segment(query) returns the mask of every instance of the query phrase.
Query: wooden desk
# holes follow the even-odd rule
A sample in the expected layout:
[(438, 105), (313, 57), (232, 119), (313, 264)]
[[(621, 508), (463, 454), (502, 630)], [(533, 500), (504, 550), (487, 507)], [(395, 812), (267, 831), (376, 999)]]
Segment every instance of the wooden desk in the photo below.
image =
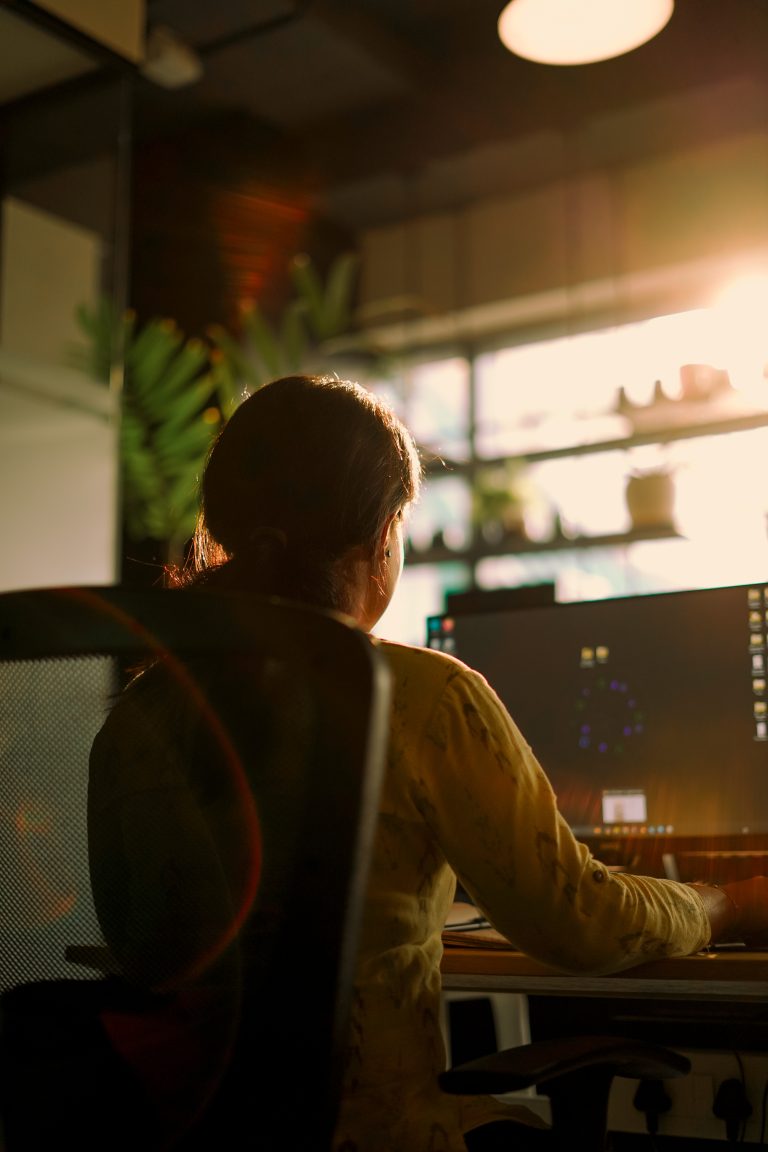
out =
[(724, 952), (702, 953), (688, 957), (656, 961), (610, 976), (565, 975), (518, 952), (494, 949), (446, 947), (442, 963), (443, 987), (447, 990), (470, 990), (480, 992), (520, 992), (530, 995), (550, 996), (611, 997), (698, 1002), (704, 1001), (757, 1002), (768, 1003), (768, 952)]

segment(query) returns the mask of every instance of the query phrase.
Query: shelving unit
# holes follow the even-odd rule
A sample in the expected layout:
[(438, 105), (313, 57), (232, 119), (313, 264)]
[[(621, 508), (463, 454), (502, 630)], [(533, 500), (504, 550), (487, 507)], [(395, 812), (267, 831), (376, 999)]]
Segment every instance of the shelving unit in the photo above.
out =
[[(768, 426), (768, 412), (757, 412), (727, 418), (658, 428), (626, 436), (543, 449), (530, 450), (505, 456), (477, 459), (470, 461), (450, 461), (441, 457), (440, 470), (459, 474), (474, 471), (479, 467), (494, 467), (513, 460), (525, 465), (560, 458), (566, 458), (612, 451), (621, 451), (643, 446), (670, 443), (681, 440), (756, 430)], [(438, 465), (429, 465), (429, 469)]]
[[(428, 460), (426, 468), (428, 476), (461, 476), (471, 482), (478, 472), (514, 462), (525, 465), (548, 461), (671, 443), (677, 441), (751, 431), (768, 427), (768, 412), (759, 411), (726, 417), (665, 426), (661, 425), (626, 436), (587, 441), (545, 449), (535, 449), (507, 456), (482, 458), (476, 457), (464, 461), (448, 460), (444, 458)], [(523, 535), (510, 533), (496, 541), (485, 541), (477, 531), (470, 545), (461, 549), (437, 545), (420, 549), (409, 546), (406, 556), (408, 565), (457, 563), (473, 566), (485, 558), (492, 557), (590, 549), (624, 547), (647, 541), (685, 538), (673, 525), (662, 526), (602, 535), (579, 535), (572, 537), (561, 533), (546, 541), (532, 541)]]
[(534, 541), (521, 537), (510, 536), (496, 543), (487, 543), (460, 550), (434, 547), (427, 550), (408, 549), (406, 561), (411, 565), (453, 562), (473, 564), (486, 557), (523, 554), (546, 553), (572, 550), (627, 546), (634, 543), (665, 539), (686, 539), (671, 526), (660, 526), (657, 528), (631, 531), (627, 533), (569, 537), (564, 535), (542, 542)]

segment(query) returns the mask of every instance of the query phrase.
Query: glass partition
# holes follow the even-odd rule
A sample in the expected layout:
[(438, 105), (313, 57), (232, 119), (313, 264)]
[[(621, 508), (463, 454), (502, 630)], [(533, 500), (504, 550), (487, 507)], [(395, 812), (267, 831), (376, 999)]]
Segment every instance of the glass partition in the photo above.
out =
[(0, 536), (4, 542), (0, 564), (0, 589), (71, 583), (111, 583), (116, 577), (118, 554), (117, 420), (121, 372), (110, 344), (110, 324), (86, 334), (81, 317), (82, 309), (94, 316), (105, 300), (118, 312), (125, 302), (130, 70), (81, 36), (71, 39), (16, 12), (0, 9)]

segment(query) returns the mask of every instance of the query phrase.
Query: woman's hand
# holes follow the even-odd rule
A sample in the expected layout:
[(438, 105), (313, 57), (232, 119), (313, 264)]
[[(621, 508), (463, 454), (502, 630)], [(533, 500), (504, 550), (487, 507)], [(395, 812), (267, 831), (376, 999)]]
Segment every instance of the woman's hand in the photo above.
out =
[(768, 876), (758, 876), (717, 886), (702, 884), (693, 884), (703, 901), (711, 925), (711, 939), (713, 943), (742, 940), (746, 943), (765, 943), (768, 939)]
[(738, 911), (737, 924), (737, 937), (748, 943), (765, 943), (768, 939), (768, 876), (758, 876), (743, 880), (726, 883), (719, 888), (736, 907)]

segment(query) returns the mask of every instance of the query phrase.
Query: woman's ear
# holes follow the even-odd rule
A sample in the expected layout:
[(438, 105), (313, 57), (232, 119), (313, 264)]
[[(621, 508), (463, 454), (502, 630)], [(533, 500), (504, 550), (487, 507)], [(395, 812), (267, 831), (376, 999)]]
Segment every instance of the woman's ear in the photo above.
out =
[(378, 555), (386, 558), (390, 558), (392, 554), (392, 540), (393, 530), (396, 522), (402, 518), (402, 513), (398, 512), (388, 517), (381, 531), (378, 543)]

